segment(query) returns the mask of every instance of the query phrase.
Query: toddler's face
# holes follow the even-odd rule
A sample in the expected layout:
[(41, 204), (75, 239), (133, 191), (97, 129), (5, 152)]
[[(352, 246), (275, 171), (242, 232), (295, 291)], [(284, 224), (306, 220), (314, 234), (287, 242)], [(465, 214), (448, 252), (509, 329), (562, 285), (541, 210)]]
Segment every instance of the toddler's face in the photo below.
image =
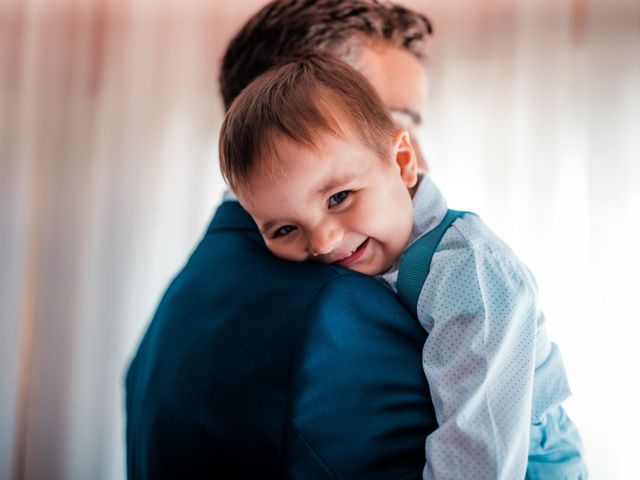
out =
[(407, 132), (401, 129), (394, 137), (392, 158), (382, 159), (354, 138), (347, 139), (326, 135), (317, 150), (280, 138), (277, 161), (266, 161), (276, 166), (258, 168), (245, 187), (237, 190), (239, 200), (255, 220), (268, 247), (278, 257), (294, 261), (310, 260), (342, 266), (365, 274), (376, 275), (388, 269), (401, 254), (408, 240), (412, 224), (412, 202), (409, 190), (416, 182), (416, 159)]

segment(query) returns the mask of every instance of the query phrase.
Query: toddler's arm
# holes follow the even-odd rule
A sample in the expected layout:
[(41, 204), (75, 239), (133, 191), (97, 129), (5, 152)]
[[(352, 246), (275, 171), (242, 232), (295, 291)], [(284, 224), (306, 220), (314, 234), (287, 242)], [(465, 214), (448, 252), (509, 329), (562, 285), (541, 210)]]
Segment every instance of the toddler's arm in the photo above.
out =
[(435, 407), (439, 428), (427, 438), (424, 479), (466, 478), (481, 479), (506, 479), (524, 478), (527, 464), (536, 345), (536, 324), (538, 315), (535, 286), (502, 252), (483, 247), (473, 248), (462, 243), (436, 253), (418, 305), (418, 317), (429, 333), (423, 352), (423, 364)]

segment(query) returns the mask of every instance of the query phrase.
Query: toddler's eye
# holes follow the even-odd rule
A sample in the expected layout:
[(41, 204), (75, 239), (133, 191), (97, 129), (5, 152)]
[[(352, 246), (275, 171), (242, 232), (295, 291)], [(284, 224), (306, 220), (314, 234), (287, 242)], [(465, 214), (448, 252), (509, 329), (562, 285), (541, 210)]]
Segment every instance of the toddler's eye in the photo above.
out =
[(273, 233), (272, 238), (275, 238), (286, 235), (292, 231), (296, 229), (297, 228), (291, 225), (286, 225), (284, 226), (279, 228)]
[(329, 198), (328, 204), (329, 208), (330, 208), (341, 203), (348, 197), (351, 192), (346, 190), (345, 191), (341, 191), (333, 195)]

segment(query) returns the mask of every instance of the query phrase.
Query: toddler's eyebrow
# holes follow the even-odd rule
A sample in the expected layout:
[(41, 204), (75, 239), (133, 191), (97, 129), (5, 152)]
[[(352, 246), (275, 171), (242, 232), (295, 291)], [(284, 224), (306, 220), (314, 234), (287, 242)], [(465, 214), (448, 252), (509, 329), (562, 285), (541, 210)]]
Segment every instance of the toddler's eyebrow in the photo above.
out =
[(263, 232), (267, 232), (274, 226), (279, 222), (276, 220), (272, 220), (265, 223), (265, 224), (260, 227), (260, 231)]
[(348, 183), (351, 177), (349, 176), (345, 176), (338, 178), (332, 178), (327, 181), (322, 188), (318, 189), (317, 193), (322, 196), (344, 184)]

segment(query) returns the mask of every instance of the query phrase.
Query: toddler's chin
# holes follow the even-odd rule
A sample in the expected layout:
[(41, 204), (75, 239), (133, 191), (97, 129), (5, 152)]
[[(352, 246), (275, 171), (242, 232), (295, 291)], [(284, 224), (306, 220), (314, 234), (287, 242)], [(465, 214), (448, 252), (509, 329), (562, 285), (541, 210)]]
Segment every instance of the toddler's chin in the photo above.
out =
[(392, 268), (393, 262), (390, 262), (389, 265), (386, 265), (382, 268), (376, 273), (375, 272), (375, 276), (383, 275), (384, 274)]
[(393, 261), (389, 265), (383, 264), (382, 266), (378, 265), (371, 265), (363, 266), (361, 270), (357, 270), (361, 273), (371, 276), (376, 276), (380, 275), (384, 273), (391, 268)]

